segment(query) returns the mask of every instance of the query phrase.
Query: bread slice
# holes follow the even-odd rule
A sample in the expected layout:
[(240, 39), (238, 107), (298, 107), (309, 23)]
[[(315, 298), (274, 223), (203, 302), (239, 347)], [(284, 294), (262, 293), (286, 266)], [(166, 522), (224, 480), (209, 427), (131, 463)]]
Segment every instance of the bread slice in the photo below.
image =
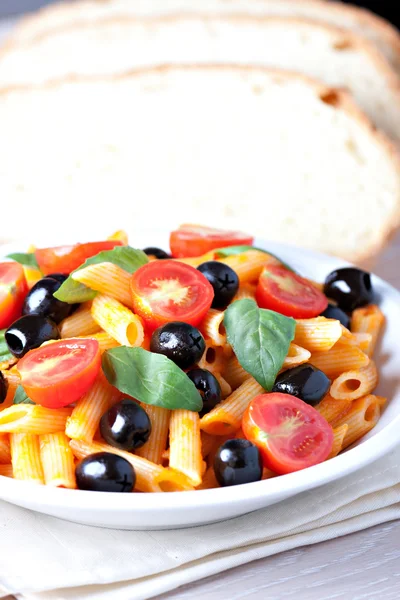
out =
[(146, 66), (175, 63), (219, 63), (252, 64), (297, 71), (333, 86), (347, 88), (372, 122), (400, 143), (400, 79), (373, 44), (354, 34), (329, 26), (298, 19), (291, 19), (227, 15), (210, 17), (178, 16), (143, 19), (116, 19), (101, 21), (95, 25), (77, 27), (73, 32), (67, 30), (55, 36), (45, 36), (30, 46), (29, 52), (24, 48), (18, 48), (5, 54), (0, 61), (0, 86), (39, 84), (67, 76), (108, 75)]
[(261, 237), (298, 244), (360, 262), (378, 251), (400, 223), (400, 160), (394, 148), (384, 135), (375, 131), (346, 93), (329, 89), (302, 76), (255, 67), (211, 66), (162, 67), (113, 77), (49, 84), (43, 87), (0, 93), (0, 197), (6, 206), (8, 234), (37, 240), (51, 232), (59, 232), (62, 238), (87, 238), (92, 228), (112, 230), (122, 226), (138, 231), (149, 226), (167, 231), (181, 222), (201, 222), (213, 226), (246, 230)]
[(397, 29), (383, 19), (367, 10), (340, 2), (328, 2), (324, 0), (83, 0), (79, 2), (60, 2), (22, 19), (10, 41), (10, 45), (28, 44), (32, 41), (45, 35), (82, 24), (91, 24), (102, 19), (172, 14), (181, 12), (207, 14), (222, 14), (237, 13), (270, 16), (287, 16), (305, 18), (326, 23), (352, 31), (368, 39), (376, 45), (396, 69), (400, 71), (400, 34)]

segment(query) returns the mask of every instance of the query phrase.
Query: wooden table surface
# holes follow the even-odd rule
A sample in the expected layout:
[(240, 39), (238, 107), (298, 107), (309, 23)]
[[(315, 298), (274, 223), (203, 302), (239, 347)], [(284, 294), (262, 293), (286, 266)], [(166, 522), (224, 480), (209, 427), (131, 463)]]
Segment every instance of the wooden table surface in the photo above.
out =
[[(249, 600), (397, 600), (400, 596), (400, 521), (395, 521), (334, 540), (286, 552), (251, 563), (178, 589), (174, 592), (158, 596), (157, 600), (238, 600), (244, 598)], [(400, 235), (379, 260), (373, 270), (400, 290)], [(7, 20), (0, 24), (0, 43), (13, 21)], [(8, 0), (0, 0), (0, 13), (6, 14), (5, 9)], [(28, 3), (35, 0), (23, 0)], [(10, 597), (4, 600), (14, 600)]]

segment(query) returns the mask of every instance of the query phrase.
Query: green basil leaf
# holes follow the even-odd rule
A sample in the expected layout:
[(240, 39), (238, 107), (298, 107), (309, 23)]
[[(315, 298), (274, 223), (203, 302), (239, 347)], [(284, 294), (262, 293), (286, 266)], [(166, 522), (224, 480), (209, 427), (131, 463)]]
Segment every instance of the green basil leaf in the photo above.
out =
[[(133, 273), (141, 266), (148, 262), (148, 257), (143, 251), (126, 246), (117, 246), (111, 250), (103, 251), (88, 259), (77, 269), (74, 272), (82, 269), (90, 265), (97, 264), (104, 262), (110, 262), (120, 267), (129, 273)], [(57, 299), (71, 304), (84, 302), (93, 299), (97, 293), (83, 284), (73, 280), (71, 274), (67, 279), (53, 295)]]
[(14, 395), (13, 404), (35, 404), (27, 395), (22, 385), (19, 385), (16, 390)]
[(202, 407), (202, 399), (200, 394), (193, 383), (181, 369), (173, 362), (163, 355), (150, 352), (138, 347), (133, 348), (123, 346), (107, 350), (103, 355), (102, 367), (108, 381), (123, 393), (127, 394), (144, 403), (169, 409), (186, 409), (192, 411), (200, 411)]
[(12, 354), (9, 351), (7, 344), (5, 340), (5, 335), (6, 329), (2, 330), (0, 330), (0, 363), (8, 361), (14, 358)]
[(237, 255), (245, 252), (249, 250), (256, 250), (264, 253), (275, 258), (277, 260), (290, 271), (295, 272), (288, 264), (283, 261), (276, 255), (264, 249), (252, 246), (246, 245), (242, 245), (240, 246), (232, 246), (221, 248), (214, 250), (217, 258), (221, 258), (226, 257), (233, 255)]
[(270, 310), (260, 309), (254, 300), (244, 299), (234, 302), (225, 310), (224, 325), (227, 333), (227, 337), (241, 366), (256, 379), (265, 390), (270, 391), (288, 353), (289, 347), (295, 333), (295, 320)]
[(21, 264), (21, 265), (28, 266), (34, 268), (39, 269), (39, 265), (38, 264), (34, 253), (13, 253), (6, 256), (9, 258)]

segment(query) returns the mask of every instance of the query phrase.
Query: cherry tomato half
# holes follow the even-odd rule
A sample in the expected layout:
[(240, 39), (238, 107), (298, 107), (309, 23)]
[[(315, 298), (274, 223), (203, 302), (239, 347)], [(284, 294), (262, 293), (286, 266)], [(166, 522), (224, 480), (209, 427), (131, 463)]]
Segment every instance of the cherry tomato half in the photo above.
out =
[(253, 237), (241, 232), (235, 231), (227, 231), (198, 225), (184, 224), (170, 234), (170, 246), (172, 255), (177, 258), (200, 256), (214, 249), (230, 246), (243, 245), (251, 245), (253, 242)]
[(259, 306), (298, 319), (315, 317), (321, 314), (328, 306), (328, 300), (324, 294), (305, 279), (283, 267), (278, 265), (268, 265), (263, 270), (260, 277), (256, 292), (256, 299)]
[(80, 266), (89, 258), (103, 251), (113, 249), (114, 247), (123, 245), (122, 241), (118, 240), (108, 240), (110, 241), (93, 242), (81, 244), (77, 244), (72, 246), (62, 246), (35, 250), (35, 256), (40, 268), (44, 275), (55, 273), (69, 274)]
[(96, 339), (68, 339), (46, 345), (27, 353), (18, 363), (18, 368), (21, 378), (21, 383), (28, 396), (36, 403), (48, 408), (60, 408), (75, 402), (85, 394), (92, 386), (100, 370), (101, 364), (101, 357), (100, 348)]
[(0, 330), (9, 327), (21, 314), (22, 307), (28, 288), (23, 268), (19, 263), (13, 262), (8, 262), (4, 263), (0, 263)]
[(300, 470), (324, 461), (329, 455), (332, 449), (333, 441), (333, 431), (328, 422), (312, 407), (296, 397), (282, 393), (270, 393), (257, 396), (250, 403), (243, 417), (242, 428), (245, 436), (259, 448), (263, 458), (264, 465), (278, 474), (284, 474)]
[(167, 259), (160, 261), (154, 261), (142, 266), (132, 275), (131, 288), (134, 310), (144, 321), (150, 331), (168, 322), (175, 321), (183, 321), (195, 326), (199, 324), (211, 306), (214, 295), (214, 289), (203, 274), (193, 267), (177, 261)]

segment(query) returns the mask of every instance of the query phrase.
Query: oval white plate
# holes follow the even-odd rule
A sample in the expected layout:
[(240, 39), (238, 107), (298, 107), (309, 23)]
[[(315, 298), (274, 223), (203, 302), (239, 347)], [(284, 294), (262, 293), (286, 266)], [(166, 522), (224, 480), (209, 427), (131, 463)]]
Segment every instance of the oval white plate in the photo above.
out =
[[(379, 394), (389, 397), (389, 401), (376, 428), (353, 447), (341, 455), (329, 461), (302, 471), (260, 482), (233, 487), (182, 493), (154, 494), (113, 494), (50, 488), (0, 477), (0, 499), (43, 513), (79, 523), (103, 527), (127, 529), (154, 529), (186, 527), (209, 523), (234, 517), (262, 508), (344, 476), (374, 461), (392, 449), (398, 442), (398, 433), (400, 426), (400, 378), (399, 374), (400, 354), (399, 338), (400, 326), (400, 293), (380, 278), (373, 276), (373, 285), (380, 298), (380, 305), (387, 319), (386, 329), (382, 340), (377, 349), (376, 357), (380, 375)], [(255, 245), (269, 249), (305, 276), (321, 281), (333, 269), (347, 264), (340, 260), (310, 251), (256, 239)], [(167, 236), (160, 234), (151, 234), (143, 232), (133, 238), (131, 243), (138, 247), (157, 245), (167, 248)], [(8, 247), (2, 249), (3, 256), (12, 249)], [(24, 249), (20, 246), (13, 251)]]

